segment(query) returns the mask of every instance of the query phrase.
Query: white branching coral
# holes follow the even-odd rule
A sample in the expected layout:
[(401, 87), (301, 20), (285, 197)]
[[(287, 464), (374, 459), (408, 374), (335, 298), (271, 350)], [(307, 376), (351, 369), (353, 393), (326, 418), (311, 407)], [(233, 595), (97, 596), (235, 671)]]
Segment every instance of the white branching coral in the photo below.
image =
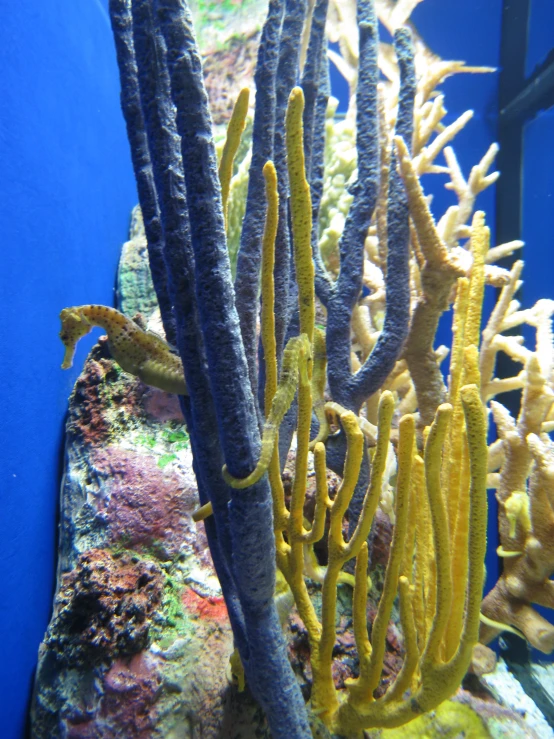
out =
[[(554, 588), (550, 578), (554, 572), (554, 444), (547, 434), (554, 429), (550, 421), (554, 404), (554, 346), (552, 328), (554, 300), (539, 300), (532, 308), (521, 310), (513, 297), (518, 287), (523, 262), (516, 262), (511, 270), (509, 283), (505, 286), (483, 333), (481, 360), (483, 399), (489, 400), (499, 439), (489, 450), (490, 487), (495, 488), (499, 507), (500, 546), (497, 552), (504, 560), (502, 576), (483, 602), (481, 640), (487, 642), (503, 630), (514, 630), (522, 635), (536, 648), (547, 653), (554, 651), (554, 627), (533, 608), (532, 603), (554, 609)], [(494, 363), (499, 350), (507, 354), (523, 368), (517, 375), (500, 380), (494, 378)], [(516, 420), (500, 402), (491, 399), (504, 391), (522, 389), (520, 409)], [(522, 336), (507, 336), (502, 333), (525, 324), (535, 328), (536, 339), (534, 351), (524, 346)]]
[[(379, 64), (386, 81), (381, 85), (381, 181), (386, 183), (392, 145), (395, 149), (399, 168), (407, 191), (411, 213), (412, 283), (412, 323), (402, 358), (383, 387), (394, 392), (399, 413), (418, 412), (421, 429), (430, 424), (438, 405), (450, 397), (439, 365), (447, 353), (433, 346), (440, 316), (455, 303), (454, 344), (469, 340), (455, 334), (464, 331), (473, 337), (469, 342), (479, 346), (479, 380), (482, 401), (489, 409), (498, 437), (488, 448), (488, 485), (497, 491), (503, 574), (483, 602), (481, 639), (486, 642), (505, 629), (522, 634), (532, 645), (545, 652), (554, 651), (554, 627), (534, 610), (532, 603), (554, 608), (554, 587), (550, 578), (554, 573), (554, 444), (549, 436), (554, 430), (554, 353), (552, 327), (554, 300), (540, 300), (532, 307), (523, 309), (515, 298), (521, 283), (523, 261), (516, 261), (509, 271), (496, 264), (524, 246), (519, 239), (490, 248), (487, 238), (477, 249), (470, 247), (471, 224), (478, 195), (495, 183), (499, 175), (493, 166), (499, 147), (493, 143), (466, 176), (458, 162), (453, 146), (457, 135), (472, 122), (472, 110), (447, 123), (446, 99), (436, 90), (448, 76), (463, 72), (491, 72), (491, 68), (466, 66), (462, 61), (444, 61), (430, 51), (408, 19), (418, 0), (375, 0), (380, 21), (392, 32), (402, 24), (410, 24), (415, 45), (418, 82), (412, 143), (392, 138), (398, 91), (398, 69), (392, 46), (380, 44)], [(352, 315), (353, 347), (359, 363), (370, 353), (380, 333), (385, 303), (384, 278), (387, 248), (386, 211), (387, 190), (383, 188), (366, 244), (365, 295)], [(355, 102), (357, 52), (354, 2), (331, 0), (330, 36), (339, 43), (341, 55), (329, 55), (350, 85), (353, 109)], [(445, 187), (455, 195), (455, 201), (436, 222), (418, 178), (426, 174), (448, 176)], [(337, 218), (325, 236), (323, 252), (332, 269), (338, 266), (335, 250), (341, 222)], [(498, 298), (480, 337), (480, 324), (485, 284), (501, 289)], [(496, 377), (496, 358), (501, 351), (522, 368), (510, 377)], [(496, 397), (513, 390), (521, 392), (521, 407), (515, 419)], [(525, 325), (535, 330), (535, 348), (527, 346), (522, 335), (513, 333)], [(366, 405), (366, 417), (375, 423), (378, 398), (372, 398)], [(456, 315), (469, 311), (465, 329), (456, 324)], [(340, 136), (339, 124), (328, 124), (331, 135)], [(356, 177), (349, 158), (349, 178)], [(452, 356), (451, 372), (460, 361)], [(338, 209), (343, 217), (347, 199)], [(384, 496), (385, 508), (392, 503)]]
[[(401, 172), (407, 188), (412, 216), (412, 328), (403, 359), (409, 371), (394, 371), (393, 375), (403, 379), (394, 386), (404, 411), (419, 409), (421, 425), (430, 423), (437, 407), (447, 396), (439, 365), (445, 354), (437, 356), (433, 344), (439, 318), (454, 300), (456, 279), (471, 272), (473, 258), (467, 247), (471, 220), (477, 196), (496, 181), (499, 173), (491, 170), (498, 147), (494, 143), (465, 179), (451, 145), (456, 137), (471, 121), (474, 112), (468, 111), (446, 125), (447, 111), (444, 98), (436, 89), (449, 75), (464, 72), (491, 72), (489, 67), (467, 67), (463, 62), (442, 60), (430, 51), (409, 21), (410, 13), (418, 3), (412, 0), (393, 3), (388, 0), (378, 0), (376, 6), (380, 21), (392, 32), (402, 24), (411, 25), (418, 82), (414, 114), (414, 133), (412, 142), (392, 141), (398, 99), (399, 69), (391, 44), (380, 43), (379, 64), (385, 80), (380, 86), (380, 112), (381, 188), (373, 222), (366, 241), (365, 291), (361, 303), (367, 312), (355, 311), (352, 324), (354, 347), (361, 363), (372, 349), (381, 329), (386, 301), (384, 287), (387, 253), (387, 187), (391, 150), (395, 145)], [(338, 243), (351, 198), (346, 188), (356, 177), (355, 141), (352, 122), (355, 103), (357, 56), (355, 2), (330, 3), (331, 9), (328, 31), (331, 40), (338, 41), (342, 55), (330, 54), (331, 59), (348, 80), (352, 95), (345, 121), (328, 120), (328, 162), (330, 175), (326, 176), (320, 224), (320, 251), (331, 272), (339, 270)], [(448, 175), (447, 185), (457, 200), (435, 224), (428, 201), (418, 182), (422, 174)], [(501, 287), (508, 282), (508, 272), (494, 265), (493, 261), (521, 246), (521, 241), (495, 248), (485, 267), (485, 282)], [(373, 398), (367, 408), (368, 418), (374, 421), (378, 398)]]

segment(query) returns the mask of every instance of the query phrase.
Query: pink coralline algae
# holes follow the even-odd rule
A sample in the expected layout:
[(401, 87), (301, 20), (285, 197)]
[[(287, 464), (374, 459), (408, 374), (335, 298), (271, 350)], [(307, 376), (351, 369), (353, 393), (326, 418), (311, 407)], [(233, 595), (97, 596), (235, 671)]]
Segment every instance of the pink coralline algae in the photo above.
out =
[[(124, 732), (125, 737), (140, 739), (149, 739), (155, 725), (152, 710), (157, 701), (162, 678), (151, 655), (147, 654), (138, 654), (129, 661), (117, 660), (106, 675), (104, 684), (105, 692), (101, 705), (100, 715), (104, 718), (110, 718), (112, 725), (117, 727), (118, 732)], [(124, 735), (120, 733), (113, 738)]]
[(104, 693), (98, 706), (88, 714), (80, 714), (68, 717), (64, 733), (68, 739), (151, 739), (155, 725), (155, 707), (159, 696), (162, 680), (156, 659), (147, 653), (141, 653), (127, 660), (117, 659), (105, 676), (103, 682)]
[(175, 557), (183, 543), (192, 543), (196, 537), (195, 527), (190, 516), (196, 505), (196, 494), (183, 487), (183, 481), (176, 472), (160, 469), (153, 455), (127, 450), (114, 445), (94, 452), (94, 465), (100, 476), (106, 478), (103, 490), (103, 500), (99, 502), (99, 507), (104, 513), (108, 528), (110, 539), (113, 543), (122, 542), (129, 548), (160, 548), (168, 558)]
[(152, 387), (147, 387), (143, 395), (142, 402), (144, 410), (148, 416), (160, 422), (176, 421), (183, 422), (183, 416), (177, 396)]

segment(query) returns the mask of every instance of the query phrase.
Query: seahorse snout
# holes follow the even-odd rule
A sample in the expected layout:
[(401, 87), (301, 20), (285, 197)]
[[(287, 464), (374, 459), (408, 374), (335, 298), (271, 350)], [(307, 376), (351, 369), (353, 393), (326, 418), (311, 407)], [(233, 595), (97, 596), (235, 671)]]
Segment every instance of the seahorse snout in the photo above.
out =
[(62, 369), (72, 368), (73, 358), (78, 340), (90, 332), (92, 326), (82, 314), (76, 308), (66, 308), (61, 311), (60, 316), (62, 323), (62, 327), (59, 335), (65, 347), (65, 353), (62, 365)]

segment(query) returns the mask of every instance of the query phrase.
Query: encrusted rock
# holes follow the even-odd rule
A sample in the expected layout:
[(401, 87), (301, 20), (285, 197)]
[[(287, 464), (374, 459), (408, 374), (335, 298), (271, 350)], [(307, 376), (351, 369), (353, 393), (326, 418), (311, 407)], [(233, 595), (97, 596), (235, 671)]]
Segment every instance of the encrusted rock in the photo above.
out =
[(61, 589), (55, 602), (55, 615), (46, 635), (46, 645), (57, 654), (58, 658), (65, 664), (75, 666), (85, 663), (95, 664), (110, 662), (115, 658), (133, 655), (141, 651), (147, 646), (149, 639), (150, 618), (161, 603), (164, 575), (156, 563), (144, 561), (127, 553), (120, 556), (106, 550), (92, 549), (81, 555), (75, 569), (63, 576)]
[(157, 301), (152, 280), (147, 253), (147, 243), (141, 209), (137, 204), (132, 212), (129, 240), (123, 246), (118, 267), (117, 282), (117, 297), (120, 310), (127, 315), (132, 316), (140, 310), (147, 318), (157, 307)]

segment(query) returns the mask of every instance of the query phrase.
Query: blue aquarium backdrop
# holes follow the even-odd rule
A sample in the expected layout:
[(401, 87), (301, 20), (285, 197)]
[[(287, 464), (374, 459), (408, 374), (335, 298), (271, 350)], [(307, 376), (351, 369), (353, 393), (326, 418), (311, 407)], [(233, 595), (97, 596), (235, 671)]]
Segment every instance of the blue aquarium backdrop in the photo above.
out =
[[(71, 371), (60, 371), (63, 352), (58, 336), (60, 309), (92, 303), (114, 306), (116, 273), (121, 247), (128, 237), (131, 211), (138, 199), (125, 126), (120, 106), (120, 84), (107, 0), (29, 0), (5, 6), (0, 27), (0, 140), (1, 144), (0, 215), (1, 253), (0, 286), (0, 487), (1, 495), (0, 540), (1, 581), (0, 739), (21, 739), (29, 730), (28, 716), (38, 651), (52, 612), (56, 571), (60, 491), (64, 456), (64, 426), (70, 394), (98, 332), (80, 342)], [(554, 298), (554, 111), (540, 111), (524, 125), (520, 196), (510, 207), (521, 212), (521, 233), (502, 234), (502, 241), (520, 238), (528, 244), (522, 252), (526, 264), (522, 299), (527, 306), (542, 298)], [(412, 21), (430, 48), (443, 58), (464, 60), (469, 65), (501, 67), (502, 11), (508, 0), (425, 0), (412, 11)], [(488, 74), (452, 76), (443, 84), (449, 123), (469, 108), (475, 111), (474, 120), (456, 139), (456, 156), (466, 174), (499, 135), (499, 72)], [(551, 0), (531, 0), (528, 53), (524, 69), (529, 77), (554, 48), (554, 9)], [(490, 491), (489, 545), (487, 560), (487, 590), (498, 577), (497, 532), (494, 497)], [(434, 177), (422, 177), (423, 188), (432, 188), (434, 212), (443, 213), (452, 197)], [(495, 186), (479, 196), (478, 207), (486, 212), (495, 245)], [(339, 113), (347, 101), (344, 81), (331, 64), (331, 90), (340, 99)], [(449, 318), (439, 330), (450, 342)], [(510, 151), (502, 151), (502, 161), (510, 158)], [(486, 299), (492, 307), (493, 288)]]
[(58, 334), (58, 313), (64, 303), (79, 303), (94, 293), (98, 301), (112, 304), (120, 244), (128, 232), (130, 210), (137, 198), (119, 100), (119, 84), (106, 1), (86, 0), (82, 2), (33, 2), (10, 6), (1, 28), (1, 82), (4, 111), (1, 117), (3, 187), (1, 217), (4, 240), (0, 297), (7, 316), (2, 327), (3, 352), (1, 362), (1, 400), (2, 496), (5, 506), (2, 524), (2, 583), (7, 597), (2, 612), (3, 655), (1, 671), (1, 734), (6, 737), (23, 737), (37, 652), (51, 609), (55, 575), (58, 505), (63, 456), (64, 417), (75, 376), (59, 372), (60, 358), (50, 340)]

